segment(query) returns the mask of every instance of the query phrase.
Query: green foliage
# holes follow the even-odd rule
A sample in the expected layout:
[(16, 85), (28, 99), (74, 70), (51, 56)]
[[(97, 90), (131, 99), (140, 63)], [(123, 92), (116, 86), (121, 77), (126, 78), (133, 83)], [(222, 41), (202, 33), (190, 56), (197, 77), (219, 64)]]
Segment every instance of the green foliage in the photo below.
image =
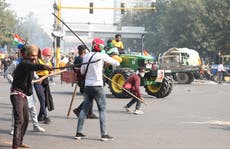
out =
[[(149, 33), (145, 38), (144, 43), (145, 47), (144, 48), (154, 53), (158, 54), (163, 52), (172, 47), (186, 47), (198, 50), (201, 55), (206, 57), (214, 54), (220, 49), (225, 51), (229, 51), (230, 45), (229, 41), (230, 41), (230, 1), (228, 0), (166, 0), (157, 0), (156, 5), (158, 11), (152, 12), (148, 11), (140, 12), (132, 12), (132, 14), (128, 13), (123, 19), (122, 24), (127, 25), (133, 25), (144, 26)], [(130, 41), (128, 44), (133, 45)]]
[(15, 48), (13, 44), (13, 38), (12, 33), (16, 33), (18, 34), (25, 39), (28, 39), (28, 43), (31, 44), (36, 44), (40, 47), (42, 48), (47, 47), (52, 45), (51, 43), (51, 39), (47, 33), (42, 29), (40, 24), (38, 24), (38, 22), (33, 13), (29, 13), (26, 18), (18, 18), (14, 12), (9, 9), (9, 5), (4, 1), (6, 0), (0, 0), (0, 47), (3, 46), (7, 45), (8, 49)]
[(5, 0), (0, 0), (0, 47), (4, 45), (8, 45), (11, 40), (11, 36), (12, 36), (11, 34), (16, 24), (16, 21), (15, 16), (12, 11), (8, 10), (8, 6), (5, 2)]
[(28, 40), (28, 43), (31, 44), (35, 44), (39, 46), (41, 48), (50, 47), (52, 46), (51, 41), (51, 39), (47, 34), (41, 27), (33, 13), (29, 13), (25, 18), (21, 18), (17, 27), (16, 32), (20, 34), (25, 40)]

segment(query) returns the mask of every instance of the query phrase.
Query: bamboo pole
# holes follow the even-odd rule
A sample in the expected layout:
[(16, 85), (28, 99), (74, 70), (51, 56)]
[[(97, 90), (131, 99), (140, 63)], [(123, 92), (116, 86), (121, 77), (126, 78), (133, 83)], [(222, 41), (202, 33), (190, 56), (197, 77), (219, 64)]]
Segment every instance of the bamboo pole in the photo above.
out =
[(41, 82), (45, 79), (51, 76), (57, 75), (62, 73), (63, 72), (67, 71), (66, 68), (65, 70), (57, 71), (58, 72), (53, 72), (40, 78), (36, 80), (32, 80), (32, 83), (36, 83)]
[(127, 93), (133, 97), (134, 97), (146, 105), (147, 105), (145, 101), (144, 103), (144, 100), (143, 100), (132, 93), (128, 90), (124, 88), (119, 84), (115, 82), (105, 75), (103, 74), (104, 77), (109, 80), (113, 83), (117, 85), (119, 87), (126, 91)]
[(72, 106), (74, 99), (76, 95), (77, 89), (78, 84), (76, 83), (74, 91), (72, 95), (72, 97), (69, 107), (67, 114), (67, 120), (68, 118), (69, 117)]

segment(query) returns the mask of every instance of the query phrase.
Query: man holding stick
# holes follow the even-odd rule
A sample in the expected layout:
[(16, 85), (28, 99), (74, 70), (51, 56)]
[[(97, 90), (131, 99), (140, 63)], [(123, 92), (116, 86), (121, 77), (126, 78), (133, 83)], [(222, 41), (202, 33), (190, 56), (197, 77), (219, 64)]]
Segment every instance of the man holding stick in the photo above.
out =
[(126, 89), (131, 91), (136, 97), (135, 97), (133, 97), (131, 101), (124, 107), (127, 112), (131, 112), (130, 107), (135, 103), (136, 103), (136, 107), (134, 113), (135, 114), (144, 114), (144, 112), (140, 110), (141, 105), (141, 101), (139, 100), (136, 98), (137, 96), (138, 98), (142, 99), (143, 102), (145, 100), (141, 97), (140, 88), (140, 81), (141, 77), (144, 77), (145, 73), (145, 68), (139, 68), (136, 74), (135, 73), (130, 76), (126, 81), (123, 86)]
[(34, 71), (41, 70), (51, 70), (51, 68), (45, 65), (37, 64), (36, 63), (38, 52), (38, 47), (34, 45), (29, 45), (31, 46), (26, 46), (25, 59), (24, 58), (20, 64), (18, 64), (18, 65), (14, 72), (14, 76), (12, 84), (11, 89), (10, 97), (13, 108), (14, 114), (14, 120), (15, 118), (14, 127), (13, 144), (12, 148), (15, 149), (19, 149), (19, 147), (27, 147), (28, 149), (29, 145), (23, 144), (23, 138), (25, 134), (28, 124), (29, 121), (28, 106), (27, 98), (25, 97), (32, 95), (32, 80), (34, 76)]
[[(103, 67), (105, 63), (108, 63), (112, 65), (117, 66), (119, 65), (119, 62), (113, 59), (106, 54), (100, 53), (100, 52), (104, 47), (104, 42), (100, 39), (97, 38), (93, 40), (92, 45), (92, 52), (91, 52), (87, 54), (83, 57), (83, 63), (87, 62), (91, 59), (93, 61), (100, 59), (101, 60), (95, 63), (90, 63), (88, 66), (88, 70), (86, 74), (85, 85), (84, 99), (83, 108), (80, 113), (77, 126), (77, 130), (75, 138), (76, 139), (78, 140), (86, 136), (82, 133), (83, 129), (84, 121), (86, 117), (86, 112), (87, 114), (90, 109), (91, 102), (92, 102), (94, 98), (96, 102), (98, 107), (99, 115), (100, 126), (101, 138), (102, 141), (112, 140), (114, 138), (110, 136), (109, 136), (107, 132), (106, 123), (106, 96), (103, 87)], [(87, 66), (82, 64), (81, 69), (81, 73), (84, 74), (87, 68)]]
[[(82, 84), (84, 80), (81, 80), (85, 78), (80, 74), (80, 70), (79, 70), (83, 61), (83, 57), (85, 56), (87, 48), (83, 45), (79, 45), (78, 48), (78, 56), (75, 58), (74, 65), (78, 65), (76, 70), (75, 71), (77, 74), (78, 79), (79, 77), (78, 82), (78, 84), (80, 88), (80, 93), (83, 93), (84, 91), (84, 87), (83, 89)], [(93, 112), (93, 101), (92, 101), (90, 109), (88, 113), (87, 114), (87, 118), (90, 119), (98, 119), (98, 118)], [(81, 111), (83, 107), (83, 104), (84, 100), (78, 107), (73, 110), (74, 114), (78, 117), (79, 117), (80, 111)]]

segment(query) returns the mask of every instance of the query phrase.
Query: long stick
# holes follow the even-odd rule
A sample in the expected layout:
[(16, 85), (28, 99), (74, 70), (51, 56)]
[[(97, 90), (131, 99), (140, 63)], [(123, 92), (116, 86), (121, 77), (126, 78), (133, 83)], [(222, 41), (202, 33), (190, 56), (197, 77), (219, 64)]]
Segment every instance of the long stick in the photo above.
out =
[[(87, 50), (90, 51), (88, 47), (86, 45), (76, 33), (62, 20), (56, 15), (53, 13), (52, 13), (55, 17), (67, 27), (76, 37), (80, 40), (82, 44), (86, 46)], [(104, 74), (102, 75), (113, 83), (115, 84), (126, 91), (127, 93), (139, 100), (143, 103), (146, 104), (144, 101), (133, 94), (129, 91), (124, 88), (120, 85), (109, 78), (105, 75)]]
[(133, 97), (134, 97), (146, 105), (148, 105), (144, 102), (145, 101), (140, 98), (131, 93), (130, 91), (124, 88), (119, 84), (111, 80), (110, 78), (103, 74), (104, 77), (109, 80), (113, 83), (117, 85), (119, 87), (126, 91), (127, 93)]
[(67, 120), (68, 118), (69, 117), (72, 106), (74, 99), (76, 95), (77, 89), (78, 84), (76, 83), (74, 91), (72, 95), (72, 97), (69, 107), (67, 115)]
[(88, 62), (84, 62), (86, 63), (72, 65), (60, 67), (55, 67), (51, 68), (54, 70), (55, 69), (63, 69), (68, 68), (75, 67), (83, 65), (90, 63), (95, 63), (101, 60), (99, 59), (94, 61)]
[(80, 40), (82, 44), (86, 47), (88, 51), (90, 51), (88, 47), (87, 46), (77, 34), (67, 25), (64, 21), (59, 18), (56, 14), (52, 13), (55, 17), (67, 27), (78, 39), (79, 40)]
[(53, 72), (40, 78), (36, 80), (33, 80), (32, 83), (43, 82), (41, 81), (51, 76), (59, 74), (68, 70), (60, 70), (62, 71), (54, 72)]

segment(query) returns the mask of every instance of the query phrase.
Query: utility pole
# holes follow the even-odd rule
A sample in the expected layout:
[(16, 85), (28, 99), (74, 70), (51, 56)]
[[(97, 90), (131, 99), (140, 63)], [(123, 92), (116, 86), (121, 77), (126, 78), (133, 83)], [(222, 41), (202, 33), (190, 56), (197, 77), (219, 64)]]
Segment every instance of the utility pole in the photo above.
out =
[[(61, 38), (63, 37), (61, 23), (58, 19), (54, 18), (53, 30), (52, 34), (53, 38), (53, 45), (55, 60), (55, 66), (58, 67), (59, 67), (61, 55), (60, 54), (60, 48)], [(62, 0), (58, 0), (58, 4), (56, 4), (55, 0), (53, 5), (54, 11), (54, 12), (60, 19), (61, 17), (61, 3), (60, 1)]]
[[(150, 6), (146, 7), (126, 7), (125, 3), (121, 3), (120, 6), (120, 7), (113, 8), (115, 7), (100, 7), (94, 6), (93, 2), (89, 2), (89, 5), (87, 6), (65, 6), (61, 5), (61, 0), (58, 0), (58, 2), (56, 5), (56, 0), (54, 0), (54, 4), (53, 6), (54, 10), (54, 14), (60, 18), (61, 20), (61, 9), (87, 9), (89, 10), (89, 14), (93, 14), (95, 10), (120, 10), (122, 16), (128, 10), (150, 10), (155, 11), (156, 9), (155, 5), (152, 3)], [(53, 30), (52, 34), (53, 38), (53, 46), (55, 57), (55, 61), (56, 67), (59, 67), (60, 59), (60, 52), (61, 38), (63, 37), (61, 23), (57, 18), (54, 18)], [(143, 40), (144, 36), (142, 36), (142, 51), (143, 49)]]

